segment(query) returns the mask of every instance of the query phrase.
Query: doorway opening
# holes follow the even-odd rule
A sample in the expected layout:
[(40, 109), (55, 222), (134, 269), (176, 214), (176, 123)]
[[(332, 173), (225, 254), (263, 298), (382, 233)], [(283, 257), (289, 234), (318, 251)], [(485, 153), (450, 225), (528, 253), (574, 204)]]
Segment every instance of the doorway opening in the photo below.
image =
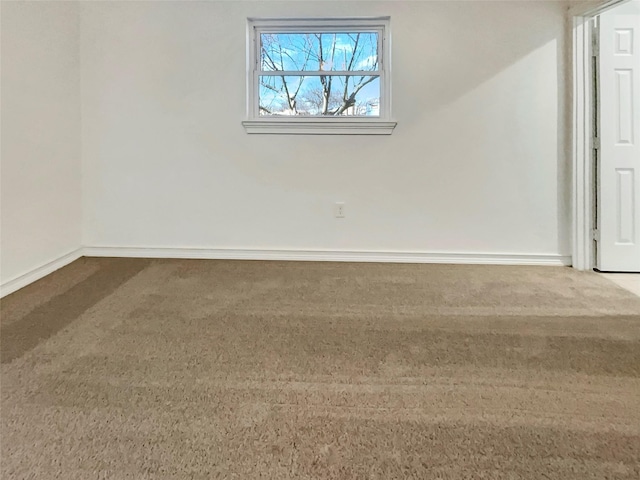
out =
[(629, 272), (640, 271), (640, 0), (613, 0), (590, 10), (570, 11), (573, 25), (573, 267), (580, 270), (624, 271)]

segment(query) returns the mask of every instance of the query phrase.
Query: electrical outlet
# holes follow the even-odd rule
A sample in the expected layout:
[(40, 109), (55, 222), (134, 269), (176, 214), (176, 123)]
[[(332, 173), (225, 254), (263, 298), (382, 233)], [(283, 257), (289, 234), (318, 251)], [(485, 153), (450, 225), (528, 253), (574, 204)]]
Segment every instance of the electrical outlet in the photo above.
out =
[(336, 218), (344, 218), (345, 216), (345, 206), (344, 202), (336, 202), (334, 206), (334, 214)]

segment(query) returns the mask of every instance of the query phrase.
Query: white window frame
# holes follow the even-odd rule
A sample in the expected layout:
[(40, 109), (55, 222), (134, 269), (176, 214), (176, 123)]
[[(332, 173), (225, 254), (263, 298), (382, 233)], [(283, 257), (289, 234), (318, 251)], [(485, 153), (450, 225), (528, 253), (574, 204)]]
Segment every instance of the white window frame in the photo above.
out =
[[(397, 124), (391, 118), (391, 112), (390, 17), (344, 18), (323, 19), (299, 18), (277, 19), (249, 18), (247, 33), (247, 118), (242, 123), (247, 133), (252, 134), (367, 134), (390, 135)], [(380, 115), (375, 117), (337, 116), (313, 116), (267, 117), (259, 115), (259, 82), (260, 68), (259, 61), (260, 33), (307, 32), (319, 33), (324, 32), (348, 32), (378, 32), (378, 48), (380, 88)], [(304, 72), (309, 76), (321, 75), (321, 72)], [(286, 75), (299, 75), (299, 72), (282, 72)]]

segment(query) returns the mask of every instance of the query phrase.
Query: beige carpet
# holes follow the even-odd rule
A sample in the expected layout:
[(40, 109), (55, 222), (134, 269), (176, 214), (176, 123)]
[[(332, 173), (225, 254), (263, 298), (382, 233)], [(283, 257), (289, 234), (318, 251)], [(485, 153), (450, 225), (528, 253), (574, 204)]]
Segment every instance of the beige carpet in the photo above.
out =
[(208, 479), (212, 478), (459, 479), (640, 479), (640, 299), (593, 273), (580, 273), (569, 268), (162, 260), (83, 259), (1, 301), (2, 479)]

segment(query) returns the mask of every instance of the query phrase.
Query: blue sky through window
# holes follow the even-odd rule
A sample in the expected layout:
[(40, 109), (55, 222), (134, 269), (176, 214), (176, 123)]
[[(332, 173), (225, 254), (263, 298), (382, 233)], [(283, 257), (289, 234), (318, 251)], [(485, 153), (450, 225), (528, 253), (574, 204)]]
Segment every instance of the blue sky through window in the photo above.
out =
[[(378, 32), (341, 32), (323, 33), (260, 33), (260, 60), (259, 95), (261, 115), (347, 115), (378, 116), (380, 93)], [(283, 76), (276, 72), (287, 72)]]

